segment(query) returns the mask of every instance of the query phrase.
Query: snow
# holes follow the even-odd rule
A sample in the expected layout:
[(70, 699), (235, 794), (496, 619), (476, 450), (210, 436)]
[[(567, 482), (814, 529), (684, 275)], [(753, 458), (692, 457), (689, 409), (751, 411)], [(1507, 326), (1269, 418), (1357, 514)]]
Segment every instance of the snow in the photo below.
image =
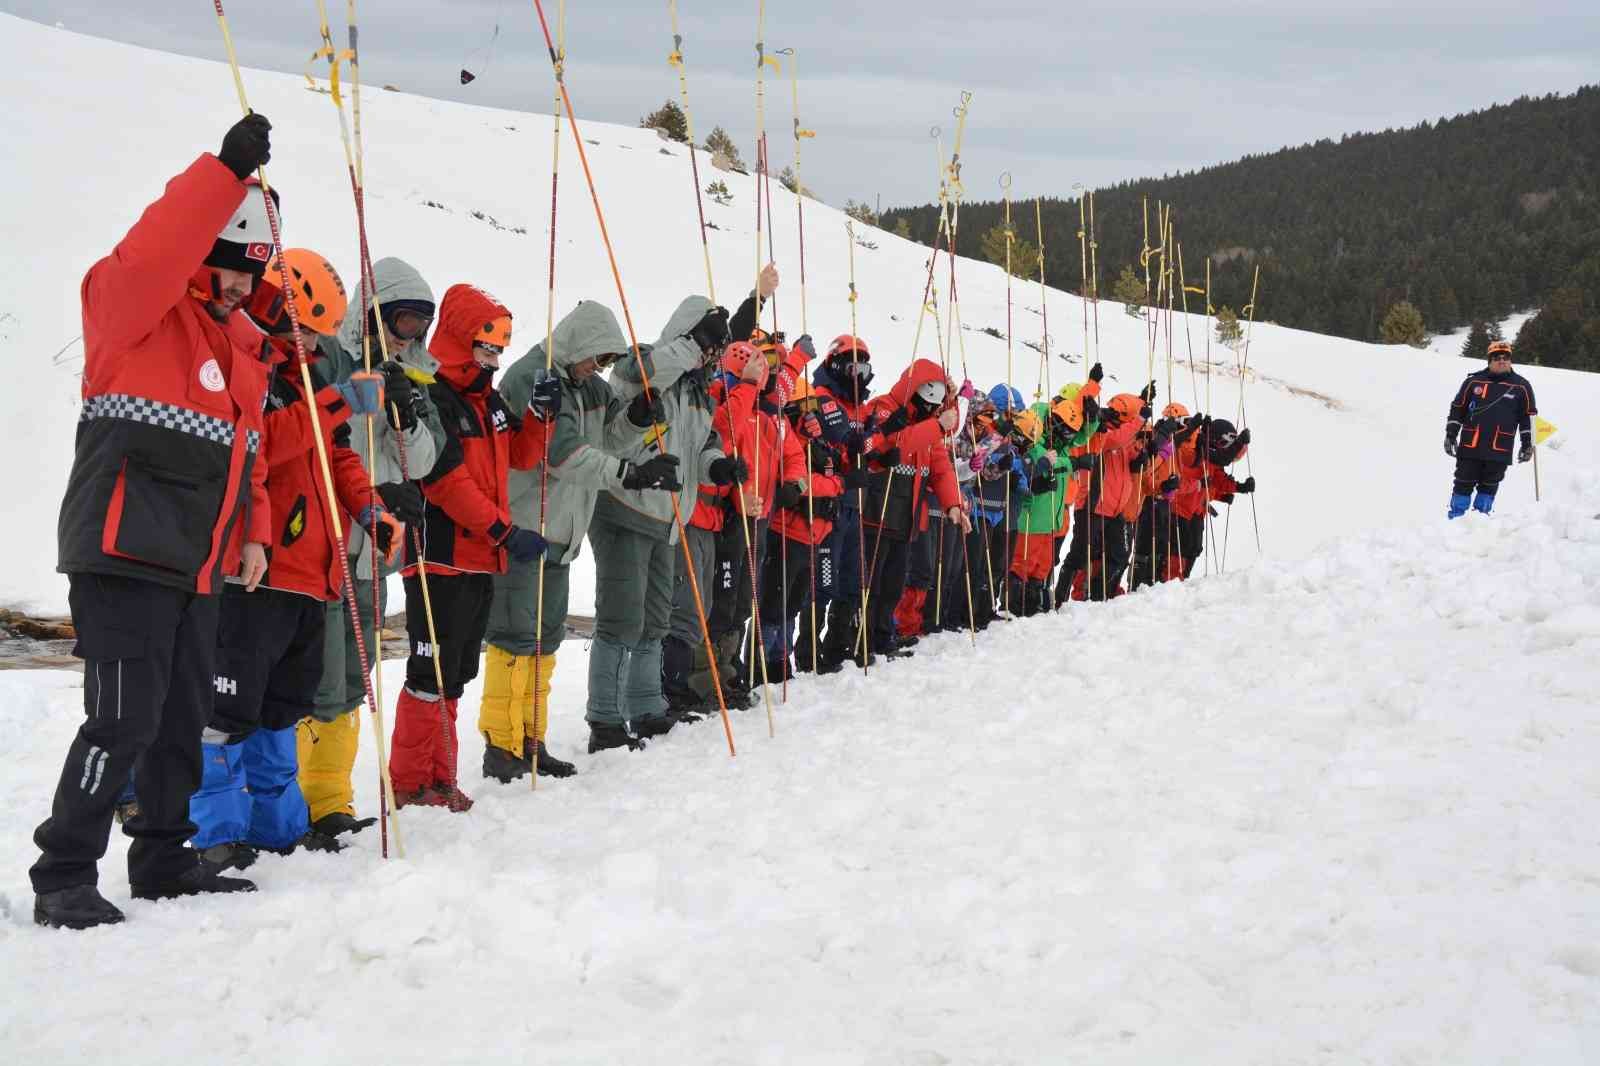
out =
[[(1597, 454), (1575, 417), (1600, 399), (1594, 376), (1538, 369), (1531, 377), (1563, 446), (1541, 450), (1541, 504), (1526, 466), (1513, 470), (1494, 517), (1442, 521), (1450, 468), (1438, 445), (1446, 402), (1469, 363), (1258, 324), (1250, 348), (1248, 407), (1263, 557), (1241, 512), (1223, 574), (1049, 617), (925, 640), (912, 661), (791, 685), (770, 739), (762, 709), (735, 716), (736, 759), (715, 722), (678, 729), (643, 752), (583, 756), (584, 646), (564, 644), (554, 678), (552, 748), (581, 771), (534, 794), (480, 781), (475, 686), (462, 698), (462, 781), (479, 802), (470, 815), (403, 811), (407, 859), (381, 861), (372, 831), (344, 854), (262, 858), (254, 897), (147, 904), (129, 900), (117, 833), (100, 882), (129, 923), (77, 935), (35, 929), (25, 871), (81, 701), (78, 677), (64, 672), (0, 672), (0, 742), (11, 772), (0, 798), (0, 1045), (6, 1061), (65, 1061), (113, 1049), (119, 1062), (166, 1062), (212, 1047), (232, 1061), (489, 1061), (779, 1063), (1582, 1063), (1600, 1061), (1600, 869), (1590, 805), (1600, 798), (1600, 728), (1592, 713), (1600, 640), (1600, 493), (1589, 474)], [(77, 366), (49, 360), (78, 331), (76, 281), (174, 173), (234, 118), (226, 68), (64, 33), (0, 15), (0, 140), (31, 149), (4, 173), (6, 258), (0, 261), (0, 342), (12, 375), (3, 424), (28, 450), (5, 474), (16, 509), (4, 533), (0, 600), (61, 609), (65, 584), (52, 572), (54, 515), (71, 452)], [(412, 257), (440, 292), (454, 279), (482, 283), (517, 309), (519, 340), (543, 334), (550, 119), (370, 91), (365, 99), (373, 254)], [(704, 280), (684, 157), (643, 130), (583, 126), (641, 339)], [(275, 121), (273, 163), (290, 238), (353, 266), (353, 229), (332, 108), (296, 78), (246, 72), (253, 104)], [(927, 250), (870, 229), (856, 255), (862, 333), (888, 368), (909, 357)], [(557, 303), (614, 298), (570, 140), (564, 142)], [(849, 329), (843, 216), (807, 203), (808, 319), (823, 339)], [(1002, 271), (963, 260), (960, 277), (967, 368), (983, 387), (1005, 375), (1005, 344), (976, 331), (1006, 323)], [(755, 271), (749, 178), (723, 174), (736, 200), (711, 212), (719, 300), (734, 303)], [(1099, 354), (1121, 389), (1142, 385), (1149, 355), (1143, 322), (1101, 305)], [(799, 332), (793, 201), (776, 187), (781, 326)], [(1051, 291), (1052, 351), (1085, 352), (1079, 303)], [(1213, 412), (1237, 409), (1236, 354), (1214, 345)], [(1038, 288), (1016, 286), (1018, 338), (1037, 339)], [(375, 811), (375, 755), (364, 744), (356, 776), (360, 808)], [(1013, 381), (1032, 391), (1038, 356), (1018, 341)], [(1206, 393), (1177, 366), (1177, 399)], [(383, 670), (390, 707), (404, 664)], [(1055, 360), (1054, 385), (1083, 374)], [(489, 228), (470, 209), (529, 233)]]
[[(1447, 333), (1429, 335), (1426, 349), (1439, 355), (1460, 356), (1463, 345), (1470, 331), (1470, 327), (1463, 327)], [(1533, 311), (1523, 311), (1514, 313), (1499, 321), (1501, 334), (1506, 340), (1514, 342), (1523, 324), (1537, 312)]]

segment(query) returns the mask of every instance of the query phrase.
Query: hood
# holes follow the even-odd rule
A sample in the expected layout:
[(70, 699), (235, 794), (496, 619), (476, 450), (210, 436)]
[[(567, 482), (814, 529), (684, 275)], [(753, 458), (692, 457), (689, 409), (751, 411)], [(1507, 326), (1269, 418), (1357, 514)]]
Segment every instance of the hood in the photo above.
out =
[[(584, 300), (555, 325), (550, 338), (553, 348), (551, 363), (563, 372), (586, 359), (612, 353), (624, 353), (631, 360), (631, 347), (623, 333), (616, 317), (610, 309), (595, 301)], [(542, 341), (528, 353), (538, 352), (542, 361), (544, 354)]]
[(939, 364), (927, 359), (916, 359), (902, 374), (890, 391), (890, 396), (896, 404), (903, 407), (908, 405), (916, 389), (929, 382), (946, 382), (946, 376)]
[(459, 282), (448, 289), (439, 308), (437, 321), (428, 350), (442, 368), (463, 366), (474, 361), (472, 353), (473, 339), (487, 322), (510, 315), (509, 309), (480, 288)]
[(685, 298), (669, 318), (657, 342), (657, 347), (663, 346), (674, 340), (685, 336), (715, 305), (706, 297), (696, 295)]
[[(408, 263), (398, 258), (388, 257), (375, 262), (372, 267), (377, 300), (381, 304), (399, 300), (419, 300), (436, 303), (434, 293), (418, 271)], [(337, 336), (340, 345), (359, 360), (362, 349), (363, 318), (368, 310), (362, 297), (362, 288), (358, 283)], [(390, 351), (391, 357), (431, 373), (437, 366), (419, 339), (410, 343), (399, 351)], [(373, 359), (375, 363), (381, 355), (374, 337)]]
[(1145, 424), (1139, 413), (1145, 402), (1136, 394), (1122, 393), (1112, 398), (1109, 405), (1122, 416), (1122, 421), (1115, 427), (1107, 431), (1104, 447), (1113, 449), (1128, 447)]

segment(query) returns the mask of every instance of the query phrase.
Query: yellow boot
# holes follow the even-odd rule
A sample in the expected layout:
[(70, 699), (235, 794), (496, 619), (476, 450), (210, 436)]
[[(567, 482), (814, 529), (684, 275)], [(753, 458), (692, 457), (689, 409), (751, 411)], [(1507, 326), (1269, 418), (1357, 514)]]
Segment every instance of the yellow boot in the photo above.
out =
[(524, 754), (532, 706), (532, 676), (533, 656), (518, 656), (492, 644), (487, 648), (483, 691), (480, 703), (478, 729), (487, 741), (483, 764), (483, 776), (508, 783), (527, 774), (532, 765)]
[(300, 786), (310, 810), (310, 819), (314, 823), (332, 814), (341, 813), (354, 818), (352, 773), (358, 749), (360, 730), (360, 707), (326, 724), (308, 716), (299, 723), (296, 732)]
[(537, 771), (541, 776), (562, 777), (572, 776), (575, 772), (573, 764), (556, 758), (550, 754), (544, 743), (548, 725), (548, 705), (551, 688), (551, 680), (556, 664), (556, 654), (537, 656), (537, 683), (531, 703), (531, 718), (526, 724), (530, 740), (528, 756), (536, 761)]

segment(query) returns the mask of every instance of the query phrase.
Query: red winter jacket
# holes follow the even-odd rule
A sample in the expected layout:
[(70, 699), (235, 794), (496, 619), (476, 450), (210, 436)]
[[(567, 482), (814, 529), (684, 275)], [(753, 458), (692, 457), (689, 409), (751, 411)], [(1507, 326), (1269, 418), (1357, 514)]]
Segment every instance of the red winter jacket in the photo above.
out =
[[(303, 391), (298, 356), (287, 353), (293, 340), (273, 337), (273, 343), (282, 354), (269, 391), (265, 419), (265, 461), (274, 528), (268, 547), (269, 566), (263, 585), (332, 602), (343, 597), (343, 571), (335, 549), (320, 464)], [(341, 509), (339, 523), (346, 536), (354, 519), (368, 506), (371, 495), (369, 478), (359, 456), (350, 448), (350, 410), (336, 388), (325, 383), (314, 356), (310, 369), (323, 439)]]
[[(818, 447), (827, 460), (821, 465), (811, 462), (809, 486), (806, 481), (808, 441), (792, 423), (788, 428), (785, 442), (784, 481), (801, 483), (804, 492), (818, 500), (835, 500), (844, 493), (842, 479), (838, 474), (838, 455), (833, 449)], [(803, 495), (796, 507), (777, 509), (772, 515), (771, 528), (786, 538), (804, 545), (819, 545), (830, 535), (834, 523), (832, 518), (819, 515), (813, 518), (815, 506)], [(798, 466), (798, 477), (790, 474)]]
[[(881, 452), (893, 446), (902, 454), (891, 479), (887, 470), (877, 466), (870, 472), (863, 522), (899, 539), (910, 540), (918, 524), (917, 506), (925, 483), (930, 485), (942, 511), (960, 506), (959, 485), (943, 440), (944, 432), (936, 417), (926, 417), (891, 435), (875, 430), (867, 437), (866, 452)], [(927, 382), (947, 380), (941, 368), (929, 359), (916, 359), (888, 393), (863, 405), (864, 422), (881, 424), (898, 409), (913, 410), (910, 400), (916, 389)]]
[(260, 331), (238, 310), (219, 325), (189, 285), (221, 229), (246, 195), (246, 185), (209, 153), (172, 180), (112, 252), (91, 267), (80, 286), (85, 358), (74, 460), (58, 521), (59, 572), (121, 575), (206, 594), (220, 591), (223, 575), (237, 573), (242, 543), (270, 541), (271, 525), (264, 464), (257, 460), (271, 354)]
[(1135, 477), (1128, 464), (1142, 451), (1142, 445), (1134, 440), (1144, 423), (1137, 413), (1143, 402), (1131, 394), (1122, 394), (1112, 399), (1111, 405), (1122, 414), (1122, 420), (1116, 427), (1107, 429), (1092, 438), (1089, 447), (1095, 461), (1091, 469), (1090, 498), (1094, 514), (1107, 518), (1122, 518), (1136, 492)]
[[(714, 404), (713, 429), (718, 435), (723, 453), (730, 457), (737, 455), (753, 465), (747, 454), (747, 441), (738, 438), (730, 432), (733, 427), (750, 424), (758, 395), (753, 383), (737, 382), (731, 388), (720, 373), (709, 385), (707, 390)], [(704, 481), (698, 487), (696, 503), (689, 520), (691, 526), (719, 533), (724, 528), (728, 501), (734, 486), (719, 486)]]
[[(429, 395), (437, 407), (447, 440), (439, 458), (421, 483), (426, 501), (423, 535), (424, 550), (430, 573), (505, 573), (506, 553), (498, 545), (510, 528), (508, 470), (532, 468), (545, 459), (549, 424), (510, 410), (471, 355), (472, 338), (484, 324), (510, 313), (501, 304), (476, 287), (459, 284), (448, 289), (439, 308), (439, 323), (428, 349), (440, 365)], [(415, 549), (408, 537), (405, 577), (416, 572)]]

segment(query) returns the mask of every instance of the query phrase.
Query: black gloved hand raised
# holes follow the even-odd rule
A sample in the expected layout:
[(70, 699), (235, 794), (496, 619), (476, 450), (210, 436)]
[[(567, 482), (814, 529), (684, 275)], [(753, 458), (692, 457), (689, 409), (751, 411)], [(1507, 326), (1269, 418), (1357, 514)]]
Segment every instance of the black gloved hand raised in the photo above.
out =
[(707, 475), (713, 485), (726, 486), (736, 484), (743, 484), (749, 479), (749, 468), (744, 459), (724, 456), (711, 462), (707, 468)]
[(704, 352), (720, 352), (731, 340), (728, 309), (716, 305), (689, 331), (689, 335)]
[(416, 427), (418, 420), (416, 405), (417, 391), (402, 365), (398, 361), (391, 359), (378, 364), (384, 379), (385, 404), (390, 423), (395, 429), (404, 432)]
[(1248, 445), (1251, 441), (1251, 433), (1248, 427), (1239, 432), (1235, 440), (1236, 444), (1241, 447)]
[(1097, 383), (1103, 380), (1104, 374), (1101, 362), (1096, 362), (1091, 368), (1088, 375), (1089, 380)]
[(1080, 394), (1084, 423), (1098, 420), (1100, 416), (1100, 409), (1099, 405), (1093, 396)]
[(799, 350), (804, 354), (806, 361), (814, 360), (817, 354), (814, 345), (812, 337), (808, 334), (803, 334), (795, 340), (792, 347)]
[(637, 464), (624, 461), (622, 465), (621, 479), (623, 488), (630, 490), (658, 489), (666, 491), (679, 491), (683, 487), (677, 477), (678, 457), (668, 454), (658, 455), (643, 463)]
[(216, 157), (242, 180), (270, 161), (270, 142), (269, 133), (271, 125), (264, 115), (253, 113), (239, 120), (227, 131)]
[(653, 390), (648, 393), (642, 392), (629, 404), (626, 414), (630, 423), (641, 429), (647, 429), (665, 420), (664, 409), (658, 394)]
[(402, 482), (381, 484), (377, 486), (377, 492), (386, 510), (403, 523), (415, 526), (424, 520), (424, 499), (418, 486), (413, 482)]
[(786, 482), (779, 486), (774, 495), (773, 500), (775, 506), (782, 509), (791, 509), (796, 507), (803, 497), (802, 486), (797, 482)]
[(527, 407), (528, 412), (537, 419), (548, 422), (558, 414), (561, 408), (562, 392), (559, 379), (552, 372), (541, 369), (535, 370), (534, 377), (535, 382)]
[(1181, 482), (1178, 475), (1174, 474), (1168, 477), (1160, 486), (1160, 491), (1165, 494), (1170, 494), (1176, 492), (1180, 486)]
[(1155, 380), (1151, 380), (1149, 383), (1139, 394), (1140, 399), (1147, 404), (1151, 403), (1157, 394), (1157, 388)]
[(1248, 477), (1243, 481), (1236, 484), (1236, 492), (1243, 494), (1249, 494), (1254, 492), (1256, 488), (1256, 481), (1253, 475)]
[(1056, 478), (1049, 474), (1039, 473), (1032, 476), (1029, 480), (1028, 487), (1033, 494), (1040, 495), (1050, 491), (1056, 486), (1057, 482)]

